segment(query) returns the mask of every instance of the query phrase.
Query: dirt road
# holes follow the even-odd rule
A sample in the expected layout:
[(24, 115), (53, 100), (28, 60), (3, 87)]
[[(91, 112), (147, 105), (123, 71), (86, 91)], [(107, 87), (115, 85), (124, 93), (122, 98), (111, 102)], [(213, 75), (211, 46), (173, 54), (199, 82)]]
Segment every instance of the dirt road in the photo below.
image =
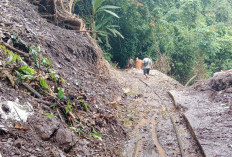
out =
[(141, 71), (134, 70), (128, 71), (119, 71), (113, 70), (112, 74), (124, 88), (124, 90), (128, 103), (126, 104), (120, 109), (119, 116), (124, 122), (124, 124), (127, 128), (131, 138), (125, 143), (125, 147), (121, 154), (124, 157), (167, 157), (174, 157), (179, 156), (194, 157), (203, 156), (199, 147), (187, 128), (183, 119), (179, 113), (175, 110), (172, 99), (168, 94), (169, 90), (181, 88), (183, 86), (173, 79), (157, 71), (153, 70), (151, 72), (151, 76), (149, 79), (145, 79)]

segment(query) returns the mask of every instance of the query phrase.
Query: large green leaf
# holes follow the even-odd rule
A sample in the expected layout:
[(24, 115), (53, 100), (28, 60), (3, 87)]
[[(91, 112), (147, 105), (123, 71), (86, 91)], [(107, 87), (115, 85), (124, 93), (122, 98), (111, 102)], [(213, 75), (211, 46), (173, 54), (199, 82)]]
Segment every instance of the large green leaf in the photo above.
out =
[(110, 15), (109, 17), (103, 19), (96, 24), (95, 29), (95, 30), (99, 30), (106, 26), (107, 24), (111, 19)]
[(64, 96), (63, 90), (60, 86), (57, 97), (60, 99), (62, 99)]
[(119, 18), (119, 16), (115, 13), (109, 10), (103, 10), (106, 12), (110, 14), (115, 17)]
[(40, 85), (45, 88), (46, 88), (47, 90), (48, 86), (45, 79), (41, 78), (40, 79)]
[(28, 75), (32, 75), (35, 74), (35, 70), (34, 69), (27, 66), (28, 65), (25, 65), (21, 66), (18, 70)]
[(118, 36), (119, 36), (124, 39), (123, 35), (117, 30), (116, 29), (108, 28), (107, 28), (115, 37)]
[(98, 9), (102, 4), (105, 0), (92, 0), (93, 12), (96, 13)]
[(101, 142), (102, 140), (102, 135), (99, 133), (95, 132), (90, 134), (95, 138), (100, 140)]
[(53, 118), (55, 117), (53, 115), (49, 113), (45, 113), (44, 115), (52, 119)]
[(97, 10), (97, 12), (104, 11), (106, 9), (119, 9), (121, 7), (110, 5), (105, 5), (101, 7)]

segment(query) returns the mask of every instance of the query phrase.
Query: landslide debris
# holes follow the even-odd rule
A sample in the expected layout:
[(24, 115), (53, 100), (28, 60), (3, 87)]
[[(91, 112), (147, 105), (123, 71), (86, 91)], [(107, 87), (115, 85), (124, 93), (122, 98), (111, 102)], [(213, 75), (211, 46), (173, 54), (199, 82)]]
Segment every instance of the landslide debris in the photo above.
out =
[(84, 25), (83, 21), (76, 16), (72, 14), (72, 12), (74, 0), (28, 0), (32, 3), (38, 6), (38, 10), (41, 16), (42, 17), (46, 18), (49, 22), (53, 22), (55, 24), (60, 26), (61, 27), (68, 29), (76, 30), (80, 31), (84, 31)]
[[(87, 34), (80, 34), (73, 30), (65, 29), (58, 24), (50, 23), (37, 12), (39, 8), (30, 3), (26, 0), (2, 0), (0, 3), (0, 38), (1, 42), (0, 57), (0, 101), (14, 101), (18, 98), (18, 103), (22, 105), (29, 103), (33, 106), (34, 114), (29, 117), (27, 122), (7, 120), (7, 122), (0, 118), (1, 127), (3, 125), (5, 129), (0, 128), (0, 154), (3, 156), (69, 156), (73, 155), (86, 156), (118, 156), (121, 141), (125, 139), (126, 135), (120, 122), (116, 118), (117, 106), (120, 102), (122, 93), (115, 81), (109, 77), (109, 72), (98, 48)], [(58, 5), (62, 1), (56, 1)], [(65, 20), (63, 24), (67, 24)]]

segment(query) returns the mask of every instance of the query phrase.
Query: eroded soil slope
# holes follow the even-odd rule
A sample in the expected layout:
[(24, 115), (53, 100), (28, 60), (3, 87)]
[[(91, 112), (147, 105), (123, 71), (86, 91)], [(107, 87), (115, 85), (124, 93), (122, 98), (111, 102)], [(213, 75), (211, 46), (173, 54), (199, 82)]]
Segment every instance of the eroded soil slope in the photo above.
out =
[[(0, 0), (0, 21), (1, 39), (5, 44), (13, 35), (22, 40), (29, 46), (40, 47), (42, 54), (51, 60), (52, 64), (50, 68), (54, 69), (60, 77), (64, 79), (66, 83), (61, 85), (65, 92), (64, 100), (59, 100), (53, 95), (48, 95), (42, 92), (42, 97), (35, 99), (35, 95), (27, 89), (19, 82), (13, 87), (9, 80), (5, 77), (1, 75), (0, 88), (0, 101), (14, 101), (18, 98), (18, 102), (22, 105), (28, 102), (33, 106), (34, 114), (29, 117), (27, 123), (11, 121), (5, 121), (1, 120), (1, 127), (6, 127), (0, 131), (0, 138), (1, 142), (0, 147), (2, 156), (61, 156), (68, 155), (99, 156), (117, 156), (118, 148), (125, 137), (125, 133), (120, 123), (115, 116), (116, 109), (111, 106), (111, 102), (118, 103), (122, 93), (117, 84), (108, 77), (108, 73), (97, 47), (93, 45), (91, 40), (87, 35), (78, 33), (73, 30), (64, 29), (49, 23), (38, 14), (37, 7), (33, 5), (26, 0)], [(37, 74), (44, 75), (48, 74), (49, 70), (45, 68), (40, 69), (36, 69), (31, 57), (21, 57), (30, 66), (37, 70)], [(69, 99), (73, 109), (71, 114), (65, 112), (65, 103)], [(19, 45), (11, 45), (27, 54), (29, 52)], [(33, 85), (31, 81), (27, 82), (34, 88), (39, 85), (35, 81)], [(4, 54), (1, 50), (0, 60), (3, 64)], [(13, 64), (3, 68), (11, 69), (17, 65)], [(52, 114), (54, 118), (43, 115), (46, 113)], [(99, 133), (102, 137), (102, 141), (99, 140)], [(5, 65), (0, 64), (0, 68)], [(22, 127), (14, 127), (19, 125)], [(10, 73), (14, 76), (16, 74)]]

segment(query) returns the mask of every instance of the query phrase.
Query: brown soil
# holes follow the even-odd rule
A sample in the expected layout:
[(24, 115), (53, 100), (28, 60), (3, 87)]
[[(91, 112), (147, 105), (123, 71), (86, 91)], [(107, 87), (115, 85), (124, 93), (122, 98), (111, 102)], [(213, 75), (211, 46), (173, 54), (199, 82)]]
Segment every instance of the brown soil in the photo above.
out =
[[(88, 112), (85, 112), (83, 108), (74, 100), (72, 106), (78, 109), (73, 111), (79, 122), (72, 121), (73, 127), (80, 129), (84, 134), (80, 136), (71, 129), (67, 120), (71, 117), (61, 112), (61, 117), (57, 111), (52, 109), (51, 105), (40, 103), (33, 98), (35, 96), (18, 83), (14, 89), (10, 82), (6, 79), (0, 81), (0, 95), (1, 101), (9, 100), (13, 101), (18, 98), (21, 105), (29, 101), (33, 106), (36, 114), (30, 117), (27, 123), (20, 123), (26, 130), (10, 127), (11, 123), (14, 127), (14, 122), (7, 122), (1, 121), (1, 124), (7, 126), (7, 131), (1, 130), (0, 135), (1, 144), (0, 151), (2, 156), (67, 156), (72, 155), (95, 156), (117, 156), (119, 147), (126, 136), (120, 121), (117, 120), (116, 114), (117, 110), (112, 107), (112, 102), (119, 104), (122, 92), (114, 80), (110, 79), (105, 64), (100, 52), (92, 40), (85, 34), (76, 33), (75, 31), (61, 28), (51, 23), (48, 23), (46, 19), (41, 18), (37, 11), (37, 7), (31, 4), (26, 0), (0, 0), (0, 26), (2, 38), (5, 43), (10, 37), (10, 35), (15, 35), (26, 42), (29, 45), (40, 46), (44, 55), (52, 60), (52, 68), (57, 70), (58, 74), (65, 79), (66, 83), (63, 87), (65, 91), (66, 98), (75, 99), (81, 95), (88, 105)], [(101, 133), (103, 141), (100, 141), (88, 135), (93, 132)], [(39, 99), (53, 102), (45, 94)], [(44, 116), (44, 113), (50, 113), (54, 115), (53, 119)], [(28, 65), (34, 66), (26, 57), (21, 57), (28, 61)], [(18, 49), (27, 53), (23, 47), (17, 46)], [(46, 69), (41, 70), (46, 73)], [(3, 59), (1, 54), (0, 60)], [(62, 122), (61, 118), (66, 121)]]
[(151, 70), (151, 75), (149, 79), (145, 79), (141, 71), (137, 70), (131, 70), (127, 72), (124, 72), (112, 70), (112, 72), (118, 80), (123, 88), (127, 99), (126, 105), (122, 107), (121, 112), (119, 112), (119, 117), (123, 120), (129, 134), (129, 140), (125, 143), (125, 147), (122, 151), (122, 156), (129, 157), (136, 157), (145, 156), (149, 157), (154, 156), (175, 156), (201, 157), (202, 155), (196, 141), (193, 138), (186, 125), (185, 121), (180, 113), (175, 108), (172, 100), (168, 93), (168, 91), (175, 89), (182, 89), (183, 87), (180, 83), (156, 70)]
[(213, 78), (197, 82), (196, 84), (189, 88), (178, 90), (170, 91), (175, 101), (176, 107), (183, 111), (183, 115), (188, 123), (188, 126), (195, 139), (197, 140), (205, 156), (217, 156), (230, 157), (231, 155), (232, 149), (230, 141), (232, 140), (231, 131), (232, 133), (232, 117), (231, 119), (232, 111), (232, 94), (231, 90), (232, 84), (232, 72), (220, 72), (215, 74)]
[[(19, 83), (14, 84), (11, 78), (4, 75), (1, 69), (4, 58), (0, 50), (0, 101), (14, 101), (18, 98), (21, 105), (28, 101), (33, 105), (35, 114), (29, 117), (26, 123), (0, 119), (0, 126), (4, 125), (5, 129), (0, 128), (0, 156), (55, 156), (59, 157), (68, 156), (114, 156), (131, 157), (144, 156), (148, 157), (155, 156), (174, 156), (201, 157), (206, 155), (211, 156), (215, 154), (227, 156), (231, 150), (231, 134), (231, 105), (232, 91), (231, 74), (227, 73), (217, 75), (212, 79), (199, 82), (190, 88), (184, 89), (178, 82), (156, 70), (152, 70), (150, 78), (146, 79), (140, 70), (119, 71), (112, 68), (104, 60), (100, 50), (88, 34), (81, 34), (74, 30), (69, 30), (61, 21), (55, 25), (42, 18), (38, 12), (38, 8), (26, 0), (0, 0), (0, 38), (5, 42), (9, 41), (10, 35), (15, 35), (30, 45), (41, 47), (43, 55), (52, 60), (52, 68), (57, 70), (58, 74), (65, 79), (67, 83), (61, 85), (65, 90), (65, 97), (59, 101), (52, 96), (42, 93), (39, 99), (35, 99), (35, 95)], [(66, 114), (62, 103), (69, 99), (73, 108), (72, 113), (76, 119), (70, 114)], [(102, 137), (102, 142), (90, 135), (95, 132), (100, 133)], [(27, 54), (27, 47), (20, 45), (12, 45)], [(184, 100), (178, 104), (178, 99), (171, 90), (175, 90)], [(80, 96), (88, 105), (87, 111), (78, 100)], [(22, 57), (30, 66), (35, 67), (31, 58)], [(54, 118), (46, 117), (45, 113), (53, 114)], [(41, 68), (42, 73), (48, 73), (47, 69)], [(8, 65), (8, 69), (13, 68)], [(182, 91), (187, 92), (183, 95)], [(38, 101), (45, 100), (45, 102)]]

